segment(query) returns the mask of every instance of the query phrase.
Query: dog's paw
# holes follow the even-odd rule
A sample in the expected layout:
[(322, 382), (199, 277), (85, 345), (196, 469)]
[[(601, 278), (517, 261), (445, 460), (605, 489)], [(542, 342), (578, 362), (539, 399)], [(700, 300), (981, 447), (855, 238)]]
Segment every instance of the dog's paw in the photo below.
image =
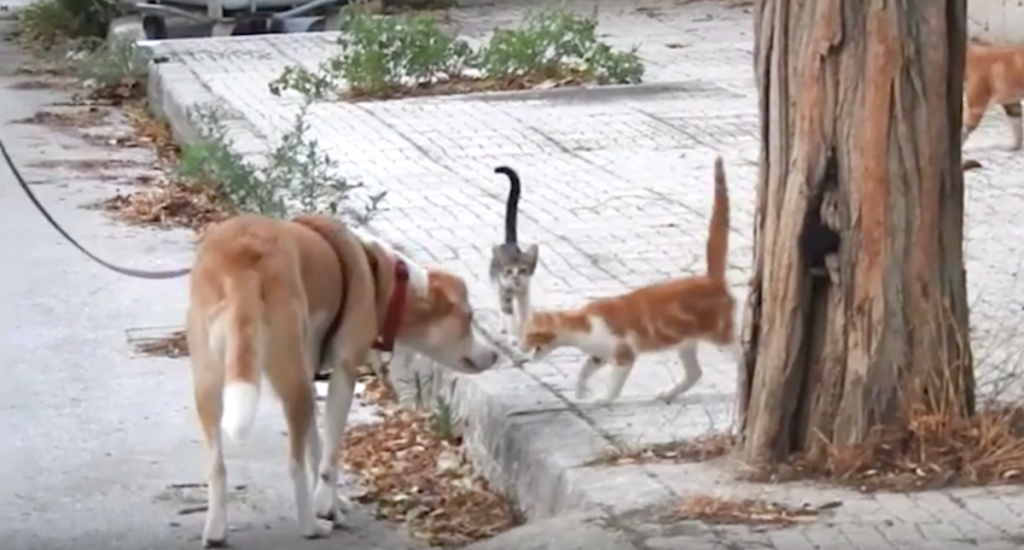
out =
[(606, 406), (610, 405), (615, 402), (615, 397), (609, 396), (603, 396), (592, 400), (592, 404), (600, 406)]
[(226, 538), (204, 538), (202, 543), (203, 547), (209, 549), (226, 548), (229, 546)]
[(341, 500), (334, 491), (331, 491), (327, 485), (322, 485), (317, 488), (314, 498), (314, 503), (316, 516), (321, 520), (331, 522), (332, 525), (338, 525), (343, 521), (341, 506), (340, 507)]
[(227, 536), (227, 524), (222, 515), (212, 514), (208, 517), (201, 536), (203, 548), (224, 548), (228, 547)]
[(334, 529), (334, 525), (332, 521), (317, 518), (312, 523), (302, 528), (302, 536), (307, 539), (316, 539), (329, 537)]

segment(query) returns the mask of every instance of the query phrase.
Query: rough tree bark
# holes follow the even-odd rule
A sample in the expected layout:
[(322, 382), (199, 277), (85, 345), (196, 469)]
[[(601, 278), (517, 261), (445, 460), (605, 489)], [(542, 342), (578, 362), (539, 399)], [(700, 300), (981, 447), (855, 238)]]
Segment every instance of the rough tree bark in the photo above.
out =
[[(794, 451), (814, 456), (830, 444), (862, 443), (874, 426), (900, 424), (911, 407), (944, 408), (944, 413), (966, 416), (974, 413), (974, 384), (962, 246), (964, 193), (959, 139), (966, 24), (966, 0), (759, 0), (755, 11), (756, 73), (760, 96), (762, 145), (755, 231), (754, 273), (744, 324), (745, 365), (741, 365), (740, 404), (743, 456), (752, 463), (785, 461)], [(840, 233), (841, 245), (824, 276), (813, 274), (799, 244), (807, 220), (823, 220)], [(830, 151), (837, 161), (837, 181), (830, 187), (822, 178)], [(815, 197), (823, 197), (825, 208), (814, 208)]]

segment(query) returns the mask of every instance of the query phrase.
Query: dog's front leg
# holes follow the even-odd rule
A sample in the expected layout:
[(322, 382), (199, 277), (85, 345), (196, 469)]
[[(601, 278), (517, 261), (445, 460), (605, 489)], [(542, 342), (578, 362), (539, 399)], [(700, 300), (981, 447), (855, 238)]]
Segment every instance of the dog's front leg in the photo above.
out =
[(348, 507), (348, 502), (337, 495), (338, 461), (338, 454), (348, 415), (353, 402), (355, 387), (355, 379), (351, 373), (355, 368), (348, 364), (340, 364), (331, 372), (324, 412), (324, 437), (314, 498), (317, 515), (322, 518), (331, 520), (335, 525), (340, 525), (343, 520), (342, 510)]

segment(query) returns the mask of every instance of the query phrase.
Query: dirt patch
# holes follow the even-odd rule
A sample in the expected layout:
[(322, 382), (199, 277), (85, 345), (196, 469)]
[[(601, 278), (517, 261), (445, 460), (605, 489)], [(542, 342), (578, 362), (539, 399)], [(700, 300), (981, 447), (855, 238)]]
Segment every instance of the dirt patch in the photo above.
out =
[(188, 349), (185, 332), (183, 331), (177, 331), (165, 337), (153, 338), (135, 341), (135, 349), (138, 353), (151, 356), (174, 358), (188, 357)]
[(90, 206), (105, 211), (118, 220), (131, 225), (154, 226), (164, 228), (187, 228), (199, 231), (211, 223), (225, 219), (230, 215), (217, 202), (213, 194), (183, 182), (177, 181), (169, 181), (127, 193), (119, 193)]
[(733, 448), (735, 441), (735, 436), (727, 433), (715, 432), (692, 439), (674, 442), (613, 451), (590, 462), (587, 466), (602, 465), (623, 465), (654, 462), (703, 462), (727, 455)]
[[(782, 464), (743, 466), (737, 478), (744, 481), (775, 483), (794, 481), (816, 481), (855, 489), (862, 492), (912, 492), (958, 487), (1024, 483), (1024, 406), (991, 405), (983, 407), (972, 419), (952, 418), (945, 414), (913, 411), (904, 427), (875, 428), (862, 443), (854, 445), (833, 445), (827, 449), (826, 456), (814, 457), (795, 455)], [(720, 432), (691, 440), (618, 451), (596, 459), (589, 465), (617, 465), (658, 462), (692, 463), (705, 461), (728, 455), (736, 444), (735, 437)]]
[(180, 151), (167, 124), (150, 116), (142, 102), (126, 103), (124, 110), (132, 129), (131, 133), (118, 135), (88, 135), (87, 140), (109, 147), (146, 148), (154, 152), (157, 157), (156, 166), (168, 175), (159, 177), (147, 175), (146, 180), (135, 182), (146, 187), (126, 192), (119, 192), (114, 196), (95, 203), (91, 207), (109, 212), (115, 219), (131, 225), (154, 226), (164, 228), (188, 228), (199, 231), (211, 223), (226, 219), (230, 214), (208, 189), (176, 177), (174, 173)]
[(827, 456), (816, 459), (797, 455), (785, 464), (768, 467), (752, 467), (742, 476), (745, 480), (775, 482), (798, 480), (820, 480), (854, 488), (862, 492), (888, 491), (909, 492), (968, 486), (981, 486), (1024, 482), (1024, 406), (988, 406), (971, 418), (965, 419), (917, 411), (912, 413), (905, 427), (874, 429), (862, 444), (830, 447)]
[(145, 81), (134, 77), (126, 77), (117, 82), (95, 87), (88, 91), (86, 96), (89, 100), (109, 105), (118, 106), (131, 102), (137, 101), (145, 97)]
[(785, 527), (813, 521), (822, 510), (841, 506), (839, 502), (830, 503), (823, 506), (814, 508), (805, 506), (795, 507), (781, 503), (759, 499), (732, 499), (704, 494), (688, 496), (677, 509), (669, 511), (663, 519), (669, 521), (697, 520), (709, 525), (736, 525)]
[(26, 91), (51, 89), (58, 90), (66, 90), (75, 86), (74, 82), (68, 79), (48, 78), (34, 78), (32, 79), (22, 80), (9, 84), (8, 88), (14, 90), (26, 90)]
[(425, 83), (414, 86), (404, 86), (367, 94), (359, 90), (348, 90), (340, 94), (343, 98), (353, 102), (428, 96), (439, 96), (501, 91), (543, 90), (559, 88), (574, 87), (596, 84), (581, 74), (572, 74), (561, 78), (553, 79), (529, 76), (504, 79), (485, 79), (466, 77), (461, 77), (439, 82)]
[[(748, 8), (754, 6), (754, 0), (717, 0), (717, 3), (727, 8)], [(675, 5), (682, 6), (705, 0), (675, 0)]]
[(109, 109), (93, 106), (63, 111), (56, 111), (42, 110), (26, 118), (14, 121), (16, 123), (41, 125), (54, 128), (85, 128), (98, 126), (106, 122), (111, 113)]
[(39, 76), (62, 77), (70, 77), (74, 71), (66, 64), (38, 62), (24, 64), (14, 69), (13, 74), (20, 76)]
[(354, 474), (367, 491), (356, 500), (375, 505), (379, 518), (405, 524), (412, 536), (433, 546), (454, 547), (494, 536), (519, 524), (514, 508), (476, 475), (464, 458), (458, 438), (441, 437), (435, 415), (398, 406), (393, 393), (370, 373), (362, 378), (368, 387), (364, 399), (378, 406), (383, 412), (383, 420), (379, 423), (348, 428), (340, 457), (345, 468)]
[(124, 109), (134, 133), (129, 136), (118, 136), (120, 145), (132, 147), (147, 147), (154, 151), (158, 158), (170, 165), (176, 164), (180, 154), (180, 149), (175, 140), (171, 128), (167, 122), (156, 119), (150, 115), (143, 101), (128, 103)]
[(59, 169), (63, 168), (85, 172), (100, 172), (105, 170), (120, 169), (127, 169), (150, 168), (151, 166), (146, 162), (122, 159), (100, 159), (55, 160), (48, 160), (32, 162), (27, 165), (33, 168), (50, 169)]

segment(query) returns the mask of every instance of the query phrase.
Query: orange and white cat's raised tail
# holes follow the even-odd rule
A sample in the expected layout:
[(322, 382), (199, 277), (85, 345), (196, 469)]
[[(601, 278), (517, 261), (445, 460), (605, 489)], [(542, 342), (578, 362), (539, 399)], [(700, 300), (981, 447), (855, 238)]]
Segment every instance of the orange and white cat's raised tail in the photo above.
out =
[(587, 359), (577, 378), (576, 387), (577, 399), (586, 398), (588, 380), (606, 364), (611, 365), (612, 374), (607, 393), (598, 403), (610, 403), (618, 398), (637, 358), (642, 354), (672, 349), (677, 350), (684, 372), (683, 379), (657, 396), (666, 401), (672, 401), (693, 387), (702, 378), (702, 368), (697, 357), (697, 342), (704, 341), (738, 352), (734, 328), (735, 301), (725, 280), (730, 224), (730, 209), (727, 184), (723, 163), (719, 156), (714, 163), (714, 203), (706, 245), (707, 273), (699, 275), (677, 278), (643, 287), (618, 296), (597, 299), (577, 309), (539, 311), (530, 316), (523, 328), (521, 346), (534, 359), (541, 359), (560, 347), (575, 347), (586, 354)]
[(709, 229), (706, 247), (707, 276), (718, 279), (724, 279), (727, 265), (730, 224), (730, 204), (723, 160), (719, 155), (714, 162), (714, 202), (712, 214), (709, 224)]

